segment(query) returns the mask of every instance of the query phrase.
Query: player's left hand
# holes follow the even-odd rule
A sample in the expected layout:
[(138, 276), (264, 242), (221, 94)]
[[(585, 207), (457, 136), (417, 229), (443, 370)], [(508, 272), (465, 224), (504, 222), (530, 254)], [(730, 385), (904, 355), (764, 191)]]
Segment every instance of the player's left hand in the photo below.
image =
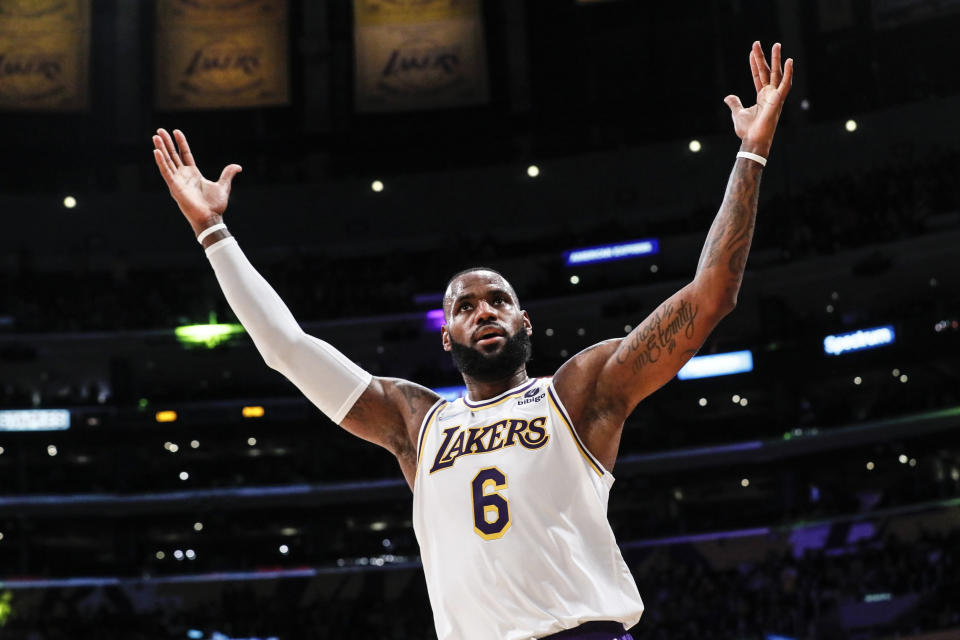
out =
[(793, 60), (788, 58), (781, 69), (781, 43), (775, 43), (772, 48), (769, 66), (759, 41), (753, 43), (750, 55), (750, 65), (757, 94), (756, 104), (746, 109), (736, 95), (728, 95), (724, 101), (730, 109), (736, 133), (743, 142), (745, 150), (768, 157), (783, 104), (792, 85), (793, 69)]

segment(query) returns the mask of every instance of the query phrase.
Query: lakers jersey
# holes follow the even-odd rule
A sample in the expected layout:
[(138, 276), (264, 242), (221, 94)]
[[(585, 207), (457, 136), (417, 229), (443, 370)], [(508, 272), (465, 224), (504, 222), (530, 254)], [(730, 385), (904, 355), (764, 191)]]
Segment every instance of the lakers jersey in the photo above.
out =
[(582, 445), (550, 382), (531, 380), (490, 400), (475, 403), (463, 397), (452, 404), (441, 400), (431, 408), (421, 425), (414, 495), (414, 523), (439, 640), (530, 640), (596, 620), (621, 621), (628, 629), (638, 621), (644, 608), (637, 587), (620, 553), (606, 516), (609, 491), (614, 479)]

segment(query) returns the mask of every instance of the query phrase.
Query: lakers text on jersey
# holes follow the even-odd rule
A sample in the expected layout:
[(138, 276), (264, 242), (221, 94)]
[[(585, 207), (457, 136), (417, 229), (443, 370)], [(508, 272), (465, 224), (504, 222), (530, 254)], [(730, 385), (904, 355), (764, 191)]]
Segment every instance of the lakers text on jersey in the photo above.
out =
[(638, 622), (644, 606), (607, 520), (607, 502), (613, 478), (581, 443), (556, 393), (548, 381), (531, 380), (488, 401), (476, 402), (463, 398), (451, 403), (440, 401), (426, 415), (420, 432), (417, 474), (414, 487), (414, 521), (439, 640), (531, 640), (596, 620), (621, 621), (627, 629)]

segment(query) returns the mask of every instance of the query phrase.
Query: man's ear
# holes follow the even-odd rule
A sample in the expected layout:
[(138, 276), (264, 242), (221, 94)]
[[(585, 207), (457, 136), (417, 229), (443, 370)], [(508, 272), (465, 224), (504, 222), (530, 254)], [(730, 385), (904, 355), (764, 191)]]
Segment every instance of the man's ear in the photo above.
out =
[(528, 336), (532, 336), (533, 331), (531, 322), (527, 311), (523, 310), (522, 313), (524, 326)]
[(448, 330), (446, 325), (441, 325), (441, 339), (442, 345), (444, 350), (448, 352), (452, 350), (451, 341)]

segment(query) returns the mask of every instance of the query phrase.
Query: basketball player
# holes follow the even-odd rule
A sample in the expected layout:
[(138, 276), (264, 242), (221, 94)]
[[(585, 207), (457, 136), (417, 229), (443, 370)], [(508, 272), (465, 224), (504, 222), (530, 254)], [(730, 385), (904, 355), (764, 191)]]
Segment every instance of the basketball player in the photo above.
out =
[(439, 640), (631, 639), (626, 630), (638, 622), (643, 604), (605, 515), (623, 423), (640, 401), (671, 379), (697, 351), (717, 323), (735, 306), (753, 233), (760, 177), (793, 75), (792, 59), (781, 68), (780, 44), (773, 45), (769, 66), (758, 42), (749, 53), (758, 104), (746, 109), (735, 95), (726, 98), (741, 145), (721, 207), (709, 231), (693, 280), (665, 301), (627, 336), (602, 342), (570, 358), (548, 382), (527, 377), (532, 325), (508, 280), (490, 268), (472, 268), (451, 277), (443, 299), (442, 347), (451, 354), (467, 386), (467, 397), (449, 403), (427, 388), (404, 380), (371, 376), (327, 343), (304, 333), (279, 297), (250, 264), (222, 222), (233, 178), (242, 168), (228, 165), (216, 183), (202, 178), (183, 133), (157, 130), (154, 155), (162, 176), (205, 250), (227, 300), (269, 366), (281, 372), (333, 421), (350, 432), (393, 452), (414, 495), (414, 523)]

